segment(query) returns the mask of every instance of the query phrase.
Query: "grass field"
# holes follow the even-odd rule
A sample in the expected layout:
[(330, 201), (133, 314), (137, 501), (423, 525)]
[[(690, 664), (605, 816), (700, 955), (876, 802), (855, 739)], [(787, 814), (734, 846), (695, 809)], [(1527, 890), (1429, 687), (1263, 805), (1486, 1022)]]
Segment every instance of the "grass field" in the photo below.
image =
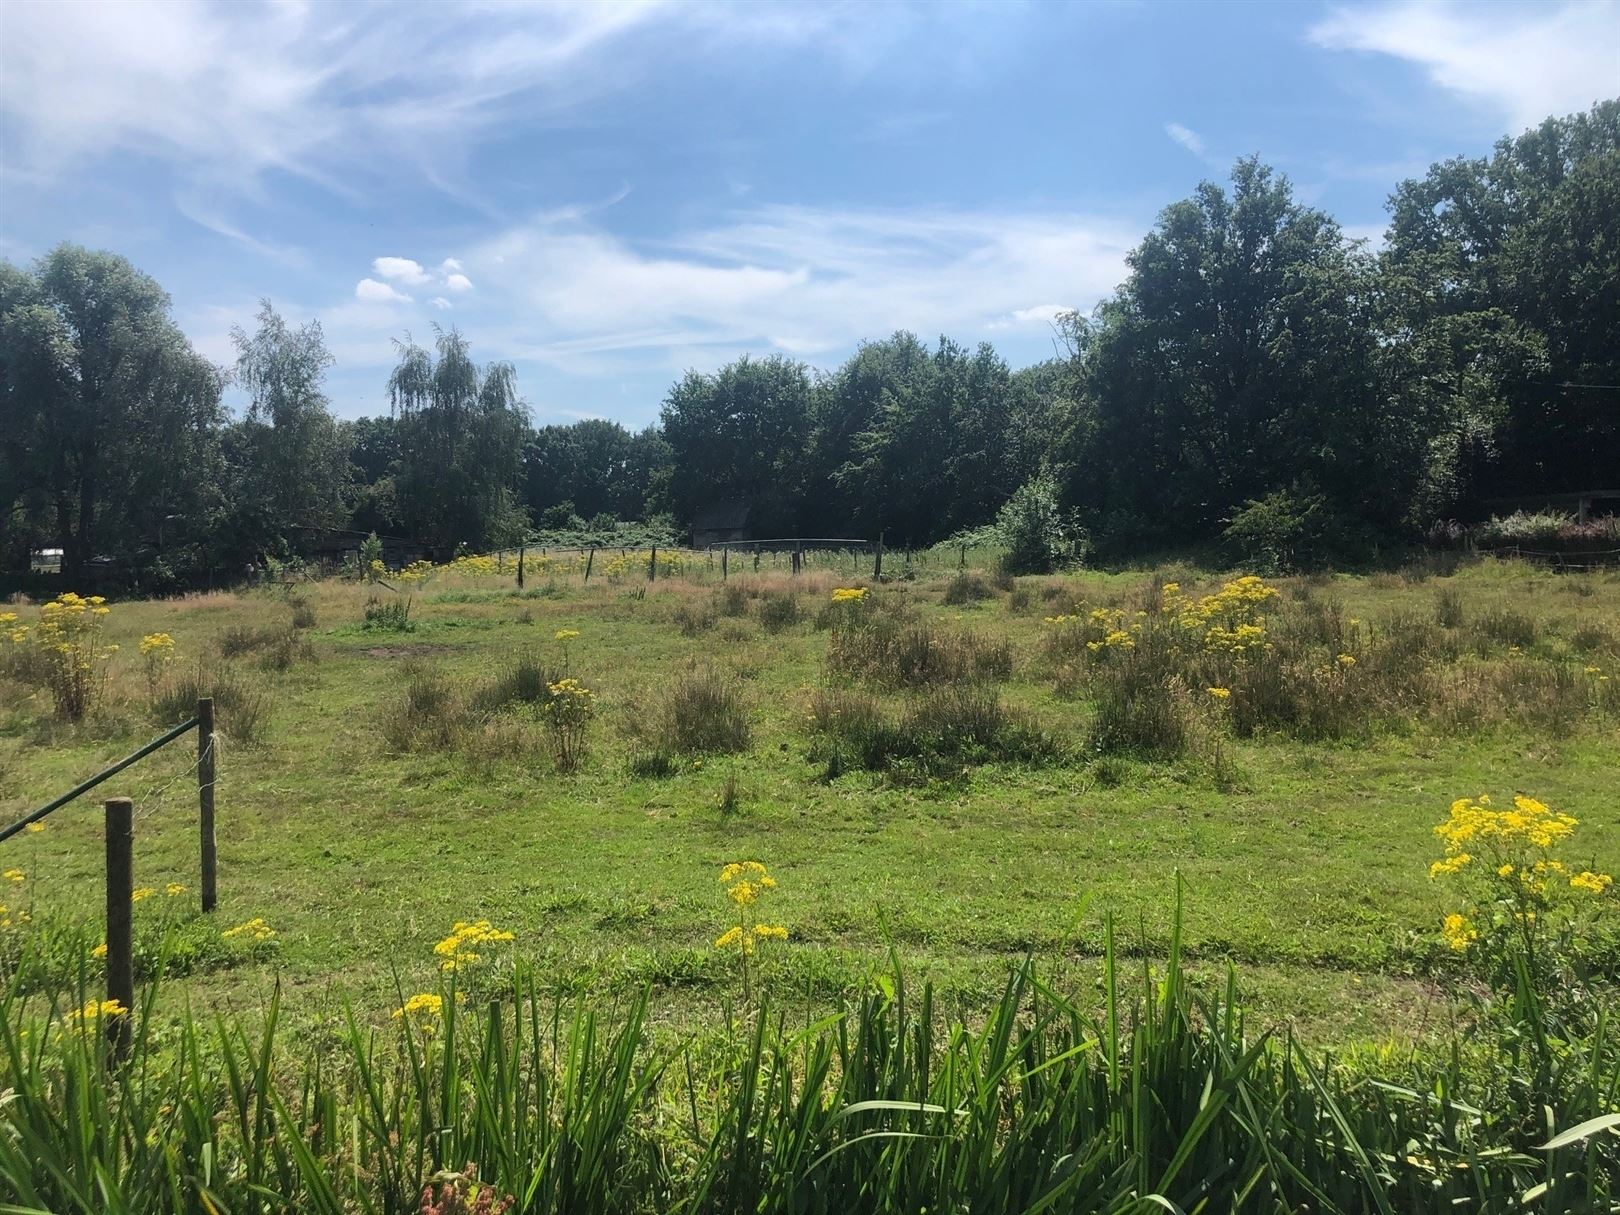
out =
[[(166, 724), (150, 705), (137, 652), (142, 635), (167, 631), (177, 643), (165, 684), (197, 670), (263, 691), (267, 709), (256, 725), (223, 710), (218, 802), (222, 926), (263, 916), (276, 942), (239, 966), (202, 965), (167, 997), (239, 1011), (261, 1007), (279, 981), (286, 1021), (317, 1038), (350, 1002), (360, 1017), (385, 1022), (404, 993), (432, 988), (435, 945), (457, 920), (490, 919), (558, 987), (627, 996), (650, 985), (653, 1022), (678, 1030), (701, 1025), (739, 998), (735, 960), (713, 948), (729, 919), (716, 874), (730, 860), (760, 859), (779, 879), (772, 910), (791, 936), (760, 956), (763, 979), (779, 1002), (823, 1005), (860, 990), (893, 954), (967, 1010), (988, 1005), (1026, 954), (1082, 992), (1094, 982), (1105, 908), (1155, 949), (1166, 937), (1178, 872), (1185, 884), (1185, 944), (1197, 974), (1233, 959), (1252, 1018), (1287, 1023), (1319, 1045), (1416, 1041), (1453, 1025), (1450, 960), (1437, 931), (1448, 902), (1426, 871), (1439, 850), (1430, 831), (1456, 797), (1524, 791), (1581, 821), (1580, 860), (1611, 872), (1620, 862), (1620, 722), (1602, 674), (1620, 670), (1620, 574), (1563, 574), (1489, 561), (1451, 573), (1279, 580), (1270, 616), (1329, 611), (1370, 649), (1392, 633), (1421, 628), (1434, 642), (1425, 667), (1474, 708), (1453, 721), (1423, 704), (1369, 706), (1342, 738), (1209, 730), (1178, 756), (1149, 758), (1088, 748), (1095, 698), (1062, 690), (1049, 616), (1152, 599), (1163, 580), (1212, 591), (1222, 579), (1187, 569), (1026, 579), (999, 589), (988, 575), (897, 580), (872, 589), (872, 599), (929, 628), (1010, 642), (1012, 668), (1000, 696), (1055, 743), (1045, 758), (830, 773), (810, 721), (817, 689), (853, 682), (828, 672), (829, 631), (816, 622), (848, 569), (732, 574), (729, 601), (708, 563), (648, 584), (639, 569), (549, 576), (443, 572), (409, 588), (411, 631), (366, 629), (365, 602), (392, 592), (335, 580), (296, 588), (315, 618), (282, 653), (264, 639), (289, 628), (288, 592), (280, 588), (111, 605), (105, 635), (118, 644), (104, 710), (79, 726), (53, 721), (48, 693), (17, 682), (0, 685), (0, 817), (9, 821), (132, 749)], [(470, 721), (448, 748), (389, 742), (389, 719), (411, 679), (436, 678), (462, 698), (532, 654), (554, 674), (566, 668), (597, 695), (580, 770), (559, 774), (535, 716), (502, 710)], [(95, 794), (135, 798), (137, 884), (196, 888), (194, 752), (189, 740), (134, 766)], [(86, 798), (3, 846), (2, 863), (27, 875), (11, 892), (45, 918), (97, 908), (101, 897), (100, 807)], [(677, 756), (668, 775), (645, 776), (646, 726), (665, 690), (712, 668), (740, 689), (752, 735), (746, 752)], [(1515, 692), (1520, 672), (1563, 672), (1566, 686), (1529, 706)], [(179, 913), (191, 893), (138, 906), (137, 917)], [(897, 712), (919, 693), (876, 687), (875, 700)]]

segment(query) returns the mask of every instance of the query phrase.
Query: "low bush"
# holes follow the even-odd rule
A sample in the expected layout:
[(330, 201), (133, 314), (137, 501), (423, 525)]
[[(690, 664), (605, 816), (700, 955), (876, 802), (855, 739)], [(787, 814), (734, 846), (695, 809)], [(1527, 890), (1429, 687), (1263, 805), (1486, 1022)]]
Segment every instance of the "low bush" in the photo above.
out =
[(291, 627), (295, 629), (309, 629), (315, 627), (317, 620), (314, 607), (307, 597), (292, 592), (288, 597)]
[(712, 628), (716, 621), (716, 615), (712, 604), (702, 603), (682, 603), (675, 608), (673, 619), (682, 635), (688, 637), (694, 637)]
[(1537, 638), (1537, 623), (1534, 617), (1522, 612), (1507, 608), (1494, 607), (1478, 615), (1472, 626), (1482, 653), (1493, 647), (1511, 646), (1523, 649), (1534, 645)]
[(1460, 628), (1464, 622), (1464, 605), (1461, 593), (1454, 588), (1443, 588), (1436, 595), (1436, 621), (1442, 627), (1451, 629)]
[(1177, 675), (1167, 673), (1150, 661), (1129, 661), (1108, 667), (1093, 688), (1096, 709), (1086, 739), (1087, 751), (1102, 755), (1132, 754), (1155, 758), (1174, 759), (1185, 755), (1192, 739), (1192, 703), (1188, 688)]
[(276, 635), (274, 639), (261, 648), (257, 663), (264, 671), (285, 672), (298, 663), (313, 661), (314, 655), (313, 647), (307, 638), (290, 629)]
[(262, 650), (277, 643), (285, 634), (283, 630), (267, 626), (233, 625), (224, 630), (218, 637), (216, 643), (220, 656), (226, 659), (233, 659)]
[(747, 613), (749, 598), (746, 588), (740, 582), (727, 582), (714, 591), (712, 600), (715, 613), (720, 617), (729, 618), (742, 617)]

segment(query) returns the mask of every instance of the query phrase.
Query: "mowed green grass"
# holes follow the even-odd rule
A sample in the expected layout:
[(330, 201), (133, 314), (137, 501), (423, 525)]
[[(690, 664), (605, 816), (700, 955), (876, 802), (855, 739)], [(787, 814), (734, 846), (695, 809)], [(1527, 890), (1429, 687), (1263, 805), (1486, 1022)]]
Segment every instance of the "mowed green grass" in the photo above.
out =
[[(899, 958), (912, 974), (933, 976), (966, 1008), (987, 1001), (1026, 953), (1078, 991), (1093, 984), (1105, 910), (1151, 950), (1165, 938), (1181, 875), (1187, 944), (1210, 976), (1231, 958), (1255, 1011), (1325, 1044), (1417, 1037), (1448, 1024), (1445, 974), (1432, 966), (1446, 894), (1426, 876), (1437, 847), (1430, 831), (1456, 796), (1525, 791), (1582, 821), (1577, 856), (1611, 872), (1620, 866), (1620, 724), (1597, 717), (1555, 737), (1510, 728), (1457, 737), (1416, 726), (1341, 745), (1270, 738), (1231, 744), (1242, 778), (1223, 790), (1200, 762), (1128, 763), (1105, 781), (1085, 762), (1031, 768), (990, 765), (920, 788), (854, 772), (829, 783), (807, 758), (807, 698), (822, 680), (827, 636), (808, 621), (768, 636), (752, 615), (683, 636), (675, 612), (708, 601), (713, 581), (531, 584), (521, 596), (509, 578), (442, 579), (414, 592), (415, 633), (370, 634), (359, 627), (367, 589), (332, 581), (304, 591), (314, 602), (313, 658), (280, 675), (237, 664), (273, 689), (274, 709), (262, 744), (222, 740), (218, 800), (222, 923), (263, 916), (279, 933), (274, 961), (186, 979), (168, 990), (198, 1006), (255, 1009), (280, 982), (291, 1021), (318, 1028), (349, 1002), (362, 1017), (385, 1018), (405, 992), (432, 988), (433, 946), (458, 919), (490, 918), (564, 985), (610, 997), (652, 985), (655, 1016), (673, 1028), (700, 1024), (738, 996), (736, 980), (712, 944), (728, 919), (715, 875), (728, 860), (764, 860), (781, 883), (771, 911), (793, 934), (766, 959), (767, 983), (787, 1003), (826, 1004)], [(409, 661), (433, 663), (465, 683), (488, 677), (524, 648), (556, 657), (558, 628), (577, 629), (569, 668), (601, 698), (585, 770), (559, 777), (541, 749), (493, 757), (387, 753), (377, 727)], [(177, 638), (180, 665), (210, 656), (223, 629), (285, 622), (288, 608), (275, 590), (114, 605), (109, 636), (123, 646), (109, 718), (77, 729), (50, 724), (47, 705), (9, 684), (0, 713), (0, 814), (7, 822), (154, 736), (134, 653), (141, 634), (162, 629)], [(49, 830), (0, 844), (0, 864), (29, 874), (13, 894), (60, 913), (98, 914), (102, 897), (100, 797), (121, 793), (137, 800), (137, 884), (197, 883), (194, 748), (188, 739), (131, 769), (50, 819)], [(1578, 631), (1620, 638), (1620, 579), (1486, 563), (1442, 579), (1336, 577), (1311, 588), (1375, 625), (1405, 612), (1432, 619), (1439, 589), (1459, 590), (1470, 614), (1504, 606), (1536, 617), (1542, 637), (1532, 651), (1548, 661), (1591, 663), (1568, 648)], [(944, 605), (944, 578), (885, 586), (875, 594), (908, 596), (927, 616), (1013, 640), (1018, 670), (1002, 694), (1060, 739), (1080, 740), (1091, 709), (1056, 697), (1040, 649), (1044, 613), (1145, 588), (1149, 573), (1030, 580), (1033, 604), (1015, 612), (1005, 592), (970, 606)], [(625, 724), (691, 663), (737, 672), (756, 727), (748, 755), (708, 758), (663, 781), (631, 776)], [(810, 617), (839, 577), (815, 570), (799, 582)], [(735, 777), (741, 812), (721, 815), (723, 788)], [(1172, 570), (1188, 589), (1218, 586), (1218, 579)]]

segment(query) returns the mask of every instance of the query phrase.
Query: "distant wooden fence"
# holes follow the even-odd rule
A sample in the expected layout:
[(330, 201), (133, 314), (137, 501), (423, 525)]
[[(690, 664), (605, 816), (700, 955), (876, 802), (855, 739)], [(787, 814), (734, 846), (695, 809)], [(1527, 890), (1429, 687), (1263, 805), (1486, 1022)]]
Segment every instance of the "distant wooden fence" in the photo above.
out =
[[(0, 831), (1, 844), (147, 756), (195, 730), (198, 746), (196, 766), (199, 808), (200, 862), (200, 893), (203, 912), (212, 912), (217, 904), (217, 858), (215, 828), (216, 744), (214, 704), (211, 696), (199, 699), (196, 714), (147, 744)], [(106, 859), (106, 955), (107, 997), (128, 1011), (134, 1008), (133, 951), (133, 800), (117, 796), (104, 802)], [(110, 1045), (115, 1059), (122, 1059), (129, 1048), (129, 1014), (105, 1018)]]

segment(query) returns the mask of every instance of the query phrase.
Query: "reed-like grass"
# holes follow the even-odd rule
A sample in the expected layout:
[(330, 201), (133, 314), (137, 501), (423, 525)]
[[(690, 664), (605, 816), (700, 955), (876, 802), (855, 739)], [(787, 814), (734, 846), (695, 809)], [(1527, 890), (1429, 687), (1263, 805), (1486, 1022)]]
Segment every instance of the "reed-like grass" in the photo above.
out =
[(1601, 1008), (1576, 1026), (1554, 1023), (1527, 992), (1437, 1062), (1316, 1058), (1286, 1037), (1250, 1026), (1233, 972), (1211, 990), (1195, 989), (1182, 963), (1177, 912), (1164, 961), (1130, 976), (1109, 923), (1095, 993), (1056, 990), (1029, 961), (1012, 969), (998, 1000), (971, 1021), (952, 1014), (927, 983), (914, 990), (899, 964), (831, 1015), (801, 1027), (764, 1001), (709, 1033), (669, 1041), (650, 1026), (645, 998), (605, 1013), (547, 991), (543, 978), (520, 965), (505, 985), (464, 1001), (447, 985), (439, 1015), (401, 1017), (381, 1031), (351, 1010), (331, 1045), (313, 1053), (283, 1037), (278, 992), (260, 1023), (168, 1013), (153, 983), (130, 1013), (131, 1061), (115, 1069), (102, 1032), (76, 1032), (73, 1012), (91, 998), (89, 968), (49, 998), (0, 991), (0, 1182), (9, 1212), (291, 1212), (342, 1215), (416, 1212), (429, 1180), (470, 1166), (520, 1213), (962, 1212), (1275, 1212), (1606, 1211), (1620, 1192), (1617, 1048)]

